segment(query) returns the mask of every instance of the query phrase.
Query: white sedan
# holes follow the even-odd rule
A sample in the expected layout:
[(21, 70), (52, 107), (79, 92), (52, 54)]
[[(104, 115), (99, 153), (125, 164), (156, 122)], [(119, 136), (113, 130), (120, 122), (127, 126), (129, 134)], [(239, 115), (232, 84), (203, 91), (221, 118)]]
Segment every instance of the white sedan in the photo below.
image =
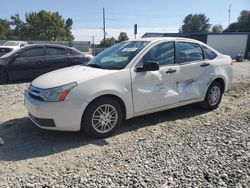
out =
[(232, 67), (232, 61), (230, 57), (220, 53), (203, 43), (195, 40), (183, 38), (172, 38), (147, 38), (122, 42), (104, 51), (95, 57), (86, 66), (75, 66), (48, 73), (39, 77), (32, 82), (29, 88), (25, 93), (25, 103), (31, 119), (35, 124), (42, 128), (51, 130), (74, 131), (84, 130), (87, 134), (98, 137), (106, 137), (112, 134), (121, 124), (124, 119), (129, 119), (138, 116), (185, 105), (200, 102), (202, 106), (209, 110), (213, 110), (219, 105), (223, 93), (231, 87), (233, 74)]

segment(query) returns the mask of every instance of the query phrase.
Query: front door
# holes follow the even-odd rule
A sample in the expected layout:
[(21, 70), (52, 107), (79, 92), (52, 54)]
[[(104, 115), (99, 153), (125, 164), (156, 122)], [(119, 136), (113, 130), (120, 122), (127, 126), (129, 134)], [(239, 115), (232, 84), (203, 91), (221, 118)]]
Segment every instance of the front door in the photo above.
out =
[(164, 43), (157, 44), (150, 49), (143, 57), (135, 67), (139, 67), (146, 63), (150, 61), (155, 61), (159, 63), (160, 69), (157, 71), (137, 72), (133, 69), (131, 69), (132, 82), (132, 86), (134, 106), (134, 113), (140, 113), (159, 108), (172, 104), (177, 103), (179, 99), (179, 95), (177, 90), (176, 83), (178, 79), (179, 71), (179, 65), (175, 65), (175, 55), (174, 42), (162, 42)]
[(12, 58), (11, 62), (9, 65), (9, 70), (11, 74), (12, 76), (13, 74), (13, 80), (22, 79), (31, 79), (35, 78), (40, 75), (41, 69), (41, 65), (43, 64), (44, 60), (44, 48), (42, 47), (33, 47), (23, 51), (19, 54), (15, 54)]

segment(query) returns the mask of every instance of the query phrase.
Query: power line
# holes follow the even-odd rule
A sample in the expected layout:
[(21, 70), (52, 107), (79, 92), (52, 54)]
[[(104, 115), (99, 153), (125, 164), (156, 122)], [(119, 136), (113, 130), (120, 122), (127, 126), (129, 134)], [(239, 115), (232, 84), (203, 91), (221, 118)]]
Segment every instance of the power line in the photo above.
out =
[(230, 25), (230, 21), (231, 13), (231, 7), (232, 5), (230, 3), (228, 11), (229, 12), (228, 17), (228, 25)]
[(104, 36), (103, 41), (104, 39), (103, 43), (104, 41), (104, 48), (105, 46), (105, 41), (106, 35), (105, 26), (106, 28), (105, 23), (105, 8), (103, 8), (103, 28)]

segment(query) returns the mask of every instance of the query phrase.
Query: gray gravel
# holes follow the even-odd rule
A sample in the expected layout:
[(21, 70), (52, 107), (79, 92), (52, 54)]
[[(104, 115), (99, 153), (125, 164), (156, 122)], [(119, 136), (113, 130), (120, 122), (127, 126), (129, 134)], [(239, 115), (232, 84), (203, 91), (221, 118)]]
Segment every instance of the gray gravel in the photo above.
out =
[(245, 60), (247, 61), (243, 62), (236, 62), (234, 66), (234, 82), (245, 82), (249, 80), (250, 80), (250, 61)]
[(234, 67), (235, 76), (233, 88), (225, 94), (219, 108), (211, 112), (205, 111), (194, 105), (187, 106), (129, 120), (125, 122), (120, 131), (111, 138), (98, 140), (91, 139), (82, 133), (72, 133), (45, 131), (34, 126), (27, 117), (26, 112), (22, 105), (22, 93), (28, 84), (20, 84), (0, 86), (1, 103), (5, 106), (0, 108), (1, 112), (0, 121), (4, 122), (0, 127), (0, 138), (4, 139), (4, 144), (0, 146), (0, 187), (233, 187), (246, 188), (250, 187), (250, 67), (250, 63), (237, 63)]

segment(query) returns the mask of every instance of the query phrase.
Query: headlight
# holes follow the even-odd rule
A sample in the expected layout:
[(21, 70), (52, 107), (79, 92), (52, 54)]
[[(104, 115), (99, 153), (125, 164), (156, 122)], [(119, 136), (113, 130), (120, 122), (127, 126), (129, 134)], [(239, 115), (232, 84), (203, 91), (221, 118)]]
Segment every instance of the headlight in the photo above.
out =
[(59, 87), (43, 90), (40, 91), (39, 95), (44, 101), (53, 102), (64, 101), (66, 97), (70, 91), (71, 90), (78, 84), (75, 82), (72, 83), (68, 84)]

